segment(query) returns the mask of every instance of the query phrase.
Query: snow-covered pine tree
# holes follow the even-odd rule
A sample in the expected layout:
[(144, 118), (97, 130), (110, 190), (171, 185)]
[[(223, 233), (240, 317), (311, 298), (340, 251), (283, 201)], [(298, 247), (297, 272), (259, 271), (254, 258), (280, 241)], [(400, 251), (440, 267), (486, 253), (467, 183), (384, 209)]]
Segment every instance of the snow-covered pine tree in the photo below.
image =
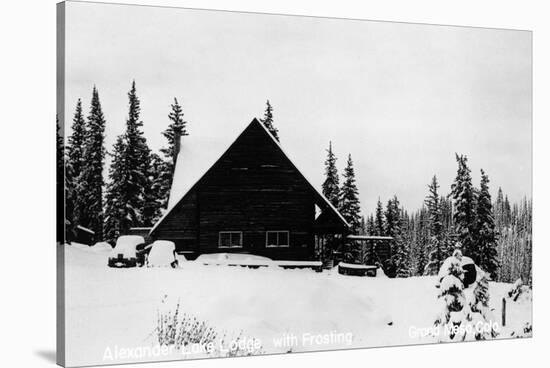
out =
[[(493, 338), (499, 334), (491, 323), (495, 321), (489, 304), (490, 297), (489, 290), (489, 280), (486, 273), (477, 267), (477, 272), (481, 274), (477, 278), (478, 280), (472, 294), (472, 300), (469, 304), (470, 309), (468, 319), (471, 325), (474, 326), (473, 331), (473, 338), (476, 340), (484, 340), (490, 337)], [(484, 329), (475, 328), (480, 321), (486, 326), (490, 326), (490, 328)]]
[(439, 332), (438, 337), (440, 341), (461, 341), (465, 337), (459, 333), (459, 328), (464, 321), (466, 317), (463, 310), (466, 302), (463, 291), (464, 287), (463, 283), (464, 273), (461, 263), (462, 253), (457, 249), (453, 254), (444, 261), (438, 274), (438, 283), (436, 286), (438, 289), (438, 298), (441, 304), (441, 308), (435, 321), (434, 325), (439, 328)]
[(481, 180), (479, 193), (477, 199), (476, 220), (477, 218), (477, 235), (476, 237), (478, 253), (478, 265), (489, 274), (492, 279), (496, 279), (499, 265), (498, 261), (497, 240), (491, 198), (488, 185), (489, 181), (488, 175), (481, 169)]
[(364, 216), (361, 216), (360, 224), (360, 228), (359, 233), (361, 235), (366, 235), (367, 233), (367, 227), (366, 220)]
[(149, 173), (151, 161), (150, 157), (151, 153), (141, 130), (143, 122), (139, 120), (140, 108), (140, 102), (136, 93), (135, 80), (128, 94), (129, 102), (129, 111), (126, 123), (126, 130), (124, 134), (118, 137), (113, 149), (113, 160), (109, 174), (110, 179), (107, 200), (114, 203), (107, 203), (109, 221), (104, 224), (110, 235), (110, 240), (113, 234), (125, 234), (130, 227), (149, 225), (153, 222), (151, 218), (144, 218), (144, 210), (148, 205), (150, 198), (147, 192), (152, 185), (149, 179)]
[(273, 122), (273, 108), (268, 99), (266, 102), (266, 107), (264, 115), (264, 117), (260, 120), (265, 126), (277, 141), (279, 141), (278, 130), (274, 125)]
[(126, 148), (126, 144), (124, 140), (124, 135), (119, 135), (113, 147), (111, 165), (109, 169), (109, 181), (106, 188), (104, 234), (104, 239), (114, 243), (118, 237), (126, 232), (132, 226), (131, 219), (137, 217), (137, 214), (129, 214), (126, 212), (135, 210), (126, 206), (127, 197), (126, 188), (126, 183), (129, 173), (124, 158)]
[(68, 137), (67, 152), (68, 167), (70, 168), (73, 177), (78, 177), (82, 170), (84, 154), (84, 148), (86, 133), (86, 123), (82, 111), (82, 103), (80, 98), (79, 98), (76, 105), (72, 126), (72, 134)]
[(148, 174), (150, 161), (149, 157), (150, 151), (147, 145), (146, 140), (142, 131), (143, 123), (140, 119), (140, 101), (137, 95), (135, 81), (133, 81), (128, 95), (129, 103), (129, 111), (126, 123), (125, 140), (126, 145), (123, 155), (123, 161), (126, 165), (127, 175), (125, 188), (126, 198), (127, 216), (130, 215), (130, 220), (131, 226), (142, 226), (146, 220), (143, 216), (143, 210), (145, 206), (145, 190), (150, 184), (148, 178)]
[(155, 153), (151, 153), (148, 157), (149, 161), (147, 167), (148, 168), (147, 175), (147, 179), (148, 183), (144, 191), (143, 226), (149, 227), (154, 225), (161, 216), (162, 212), (164, 196), (161, 174), (165, 168), (166, 162), (161, 159), (160, 156)]
[(102, 235), (103, 221), (103, 189), (104, 185), (103, 168), (105, 156), (104, 135), (106, 122), (102, 110), (97, 87), (93, 87), (90, 112), (87, 119), (85, 139), (84, 140), (83, 163), (79, 177), (75, 179), (75, 183), (76, 193), (74, 202), (75, 224), (86, 227), (94, 231), (96, 240), (103, 239)]
[(66, 175), (64, 174), (65, 168), (65, 160), (64, 139), (59, 122), (58, 116), (56, 116), (56, 241), (59, 243), (63, 243), (67, 240), (66, 227), (67, 218), (64, 200), (68, 195), (68, 183), (66, 179)]
[(386, 226), (384, 222), (384, 214), (381, 200), (378, 198), (375, 214), (373, 232), (372, 236), (373, 235), (378, 236), (382, 236), (386, 235), (386, 234), (385, 230)]
[(371, 235), (371, 236), (375, 235), (376, 230), (375, 229), (375, 224), (374, 217), (372, 214), (368, 217), (367, 222), (367, 235)]
[(348, 156), (347, 165), (344, 171), (344, 182), (340, 190), (340, 212), (345, 219), (350, 224), (352, 233), (357, 233), (360, 228), (360, 214), (359, 193), (356, 184), (355, 173), (351, 154)]
[(454, 207), (455, 211), (453, 217), (456, 235), (463, 248), (462, 250), (465, 255), (471, 257), (477, 265), (479, 262), (479, 256), (476, 241), (476, 226), (475, 201), (476, 203), (475, 193), (469, 169), (467, 165), (467, 156), (455, 154), (458, 165), (457, 175), (454, 182), (451, 187), (451, 195), (454, 201)]
[(388, 276), (405, 277), (410, 277), (409, 258), (409, 249), (405, 241), (403, 233), (403, 213), (396, 195), (393, 198), (389, 200), (386, 209), (385, 217), (386, 219), (386, 235), (393, 237), (391, 253), (391, 257), (384, 270)]
[(177, 140), (184, 136), (188, 136), (187, 127), (187, 122), (184, 118), (183, 108), (175, 97), (174, 102), (171, 106), (171, 110), (168, 116), (170, 123), (167, 128), (162, 134), (167, 139), (167, 146), (160, 149), (164, 159), (164, 163), (160, 168), (160, 175), (158, 183), (159, 187), (159, 194), (162, 200), (162, 207), (167, 209), (170, 191), (172, 183), (175, 168), (176, 152)]
[(67, 194), (65, 205), (66, 217), (72, 225), (75, 223), (75, 218), (81, 218), (79, 214), (75, 215), (74, 210), (75, 206), (74, 201), (76, 197), (75, 189), (76, 179), (80, 176), (84, 162), (84, 148), (86, 133), (86, 123), (82, 111), (82, 106), (81, 99), (78, 99), (73, 119), (72, 130), (72, 134), (68, 137), (66, 150), (67, 154), (67, 163), (65, 169), (65, 173), (68, 185), (67, 190)]
[(327, 151), (327, 158), (325, 162), (325, 180), (322, 184), (322, 192), (325, 197), (330, 201), (335, 208), (339, 207), (340, 192), (338, 170), (337, 172), (336, 161), (337, 159), (335, 155), (332, 150), (332, 145), (329, 141), (329, 147)]
[(429, 249), (428, 262), (423, 273), (426, 275), (436, 275), (441, 267), (442, 262), (446, 258), (443, 241), (443, 225), (441, 219), (441, 211), (438, 191), (439, 185), (436, 176), (434, 175), (431, 182), (428, 187), (429, 189), (429, 194), (425, 201), (428, 210), (429, 218), (429, 231), (430, 235), (428, 249)]

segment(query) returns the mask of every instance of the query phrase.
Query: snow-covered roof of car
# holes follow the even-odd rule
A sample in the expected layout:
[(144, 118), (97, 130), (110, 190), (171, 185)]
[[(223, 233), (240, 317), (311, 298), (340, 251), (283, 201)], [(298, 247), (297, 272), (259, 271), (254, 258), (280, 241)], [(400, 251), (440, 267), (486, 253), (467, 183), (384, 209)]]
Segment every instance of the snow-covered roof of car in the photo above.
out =
[(193, 136), (185, 136), (184, 140), (177, 158), (174, 172), (174, 176), (169, 197), (169, 201), (167, 210), (161, 218), (155, 223), (150, 232), (151, 233), (157, 228), (183, 198), (208, 171), (223, 155), (233, 144), (245, 129), (252, 124), (257, 124), (262, 127), (267, 134), (273, 141), (288, 159), (299, 171), (311, 187), (326, 204), (330, 208), (333, 210), (344, 224), (349, 227), (349, 224), (332, 204), (312, 183), (295, 164), (279, 143), (267, 129), (267, 128), (255, 118), (251, 122), (244, 127), (241, 131), (236, 134), (225, 134), (221, 137), (215, 139), (209, 138), (209, 139)]

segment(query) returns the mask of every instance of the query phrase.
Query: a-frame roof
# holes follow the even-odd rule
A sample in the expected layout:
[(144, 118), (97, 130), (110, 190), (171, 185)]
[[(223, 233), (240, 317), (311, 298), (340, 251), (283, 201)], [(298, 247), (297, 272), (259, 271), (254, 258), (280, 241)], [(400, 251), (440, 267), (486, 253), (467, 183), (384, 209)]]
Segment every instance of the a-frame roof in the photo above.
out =
[(311, 188), (315, 195), (320, 205), (324, 207), (323, 211), (327, 210), (331, 212), (341, 221), (344, 226), (349, 228), (349, 224), (332, 204), (304, 175), (296, 166), (285, 152), (280, 144), (260, 121), (255, 118), (235, 138), (230, 144), (223, 144), (209, 140), (201, 141), (197, 139), (193, 142), (193, 138), (185, 138), (177, 158), (172, 185), (169, 198), (168, 208), (164, 215), (157, 222), (150, 231), (151, 235), (159, 225), (168, 217), (171, 212), (177, 205), (195, 186), (201, 179), (231, 147), (238, 139), (251, 125), (255, 124), (261, 127), (264, 132), (275, 144), (285, 157), (296, 169)]

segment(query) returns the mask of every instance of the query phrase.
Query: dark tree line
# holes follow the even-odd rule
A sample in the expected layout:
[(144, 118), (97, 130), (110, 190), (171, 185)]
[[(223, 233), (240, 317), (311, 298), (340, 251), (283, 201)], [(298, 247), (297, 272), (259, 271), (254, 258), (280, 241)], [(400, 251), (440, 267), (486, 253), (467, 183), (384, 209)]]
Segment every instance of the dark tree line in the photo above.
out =
[[(485, 171), (481, 169), (481, 180), (478, 188), (473, 185), (466, 155), (456, 155), (457, 166), (457, 174), (448, 194), (441, 194), (437, 176), (433, 177), (428, 185), (427, 195), (421, 208), (411, 213), (407, 212), (400, 204), (397, 196), (390, 197), (385, 206), (379, 198), (374, 213), (365, 218), (361, 217), (357, 188), (352, 180), (352, 190), (347, 189), (345, 183), (340, 188), (336, 164), (336, 158), (330, 143), (325, 164), (325, 180), (323, 184), (323, 194), (335, 205), (350, 224), (352, 233), (379, 236), (389, 236), (393, 238), (391, 245), (391, 256), (382, 267), (391, 276), (404, 277), (437, 274), (443, 262), (456, 248), (460, 248), (464, 255), (470, 257), (495, 280), (511, 282), (520, 277), (526, 282), (531, 281), (531, 200), (524, 199), (519, 205), (511, 206), (500, 190), (495, 202), (492, 201), (489, 189), (489, 178)], [(349, 261), (356, 263), (374, 262), (372, 256), (367, 254), (364, 260), (359, 256), (360, 252), (348, 248), (347, 253)], [(354, 178), (353, 166), (350, 158), (346, 170)], [(346, 190), (353, 203), (342, 201), (347, 197), (342, 194)]]
[[(67, 241), (74, 237), (76, 226), (81, 226), (94, 231), (96, 240), (112, 241), (122, 234), (126, 234), (130, 227), (152, 226), (166, 207), (174, 169), (176, 139), (188, 134), (186, 129), (187, 123), (183, 118), (183, 109), (175, 98), (168, 116), (170, 123), (162, 135), (167, 139), (166, 145), (161, 150), (162, 157), (150, 149), (143, 132), (144, 123), (140, 118), (141, 104), (134, 81), (132, 84), (128, 96), (128, 112), (124, 134), (118, 136), (110, 152), (106, 151), (104, 142), (106, 121), (102, 111), (98, 89), (93, 87), (89, 116), (84, 118), (81, 99), (77, 101), (70, 134), (65, 148), (66, 214)], [(105, 179), (104, 172), (106, 155), (111, 156), (111, 163)]]
[[(170, 106), (168, 117), (168, 124), (162, 135), (167, 141), (158, 154), (150, 149), (143, 132), (144, 122), (140, 119), (141, 105), (135, 82), (132, 82), (128, 97), (128, 112), (125, 131), (118, 136), (110, 152), (105, 149), (105, 132), (106, 120), (103, 113), (97, 88), (94, 85), (88, 117), (84, 117), (81, 98), (77, 101), (71, 127), (72, 132), (65, 147), (58, 123), (57, 144), (58, 181), (63, 179), (64, 171), (64, 187), (58, 184), (58, 188), (65, 188), (65, 224), (66, 238), (69, 242), (75, 237), (77, 225), (94, 231), (96, 240), (114, 241), (121, 235), (126, 234), (131, 227), (150, 227), (158, 220), (167, 206), (175, 168), (177, 151), (179, 150), (180, 138), (188, 135), (187, 126), (182, 107), (176, 98)], [(275, 138), (279, 140), (278, 132), (273, 123), (273, 108), (268, 99), (264, 117), (261, 121)], [(104, 178), (105, 160), (107, 154), (111, 157), (111, 163)]]

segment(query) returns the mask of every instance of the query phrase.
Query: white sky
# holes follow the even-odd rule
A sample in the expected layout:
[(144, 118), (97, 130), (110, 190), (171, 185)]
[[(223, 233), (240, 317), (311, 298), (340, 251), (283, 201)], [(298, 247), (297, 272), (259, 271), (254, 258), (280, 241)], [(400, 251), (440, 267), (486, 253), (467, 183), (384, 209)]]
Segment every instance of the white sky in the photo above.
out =
[(325, 150), (332, 139), (341, 174), (349, 152), (354, 160), (363, 213), (372, 213), (378, 196), (385, 202), (395, 193), (409, 211), (420, 207), (427, 192), (427, 185), (434, 174), (439, 177), (443, 193), (448, 193), (456, 171), (455, 152), (467, 154), (476, 186), (481, 167), (489, 174), (493, 194), (500, 185), (513, 201), (531, 193), (531, 32), (348, 20), (69, 2), (66, 21), (66, 118), (71, 119), (77, 98), (81, 97), (87, 114), (93, 85), (98, 87), (104, 113), (107, 119), (106, 146), (110, 150), (117, 136), (124, 131), (127, 112), (127, 95), (132, 79), (136, 81), (146, 136), (151, 147), (156, 151), (166, 142), (160, 134), (169, 122), (167, 116), (174, 96), (182, 103), (190, 134), (203, 137), (235, 134), (255, 117), (261, 117), (268, 97), (274, 106), (275, 124), (280, 131), (281, 144), (304, 173), (320, 186), (323, 179)]

